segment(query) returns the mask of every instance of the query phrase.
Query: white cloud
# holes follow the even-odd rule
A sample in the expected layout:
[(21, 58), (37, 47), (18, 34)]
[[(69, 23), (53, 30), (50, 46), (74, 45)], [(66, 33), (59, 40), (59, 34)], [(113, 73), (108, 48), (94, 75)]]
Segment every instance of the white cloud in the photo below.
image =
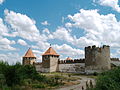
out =
[(8, 50), (6, 51), (12, 50), (16, 50), (16, 48), (12, 47), (11, 44), (15, 44), (15, 41), (13, 40), (10, 41), (10, 40), (6, 38), (0, 37), (0, 50)]
[(68, 22), (69, 23), (67, 23), (64, 25), (68, 28), (72, 27), (72, 24)]
[(18, 36), (19, 36), (25, 39), (32, 41), (37, 41), (40, 37), (40, 33), (35, 24), (37, 23), (32, 19), (30, 18), (26, 15), (19, 13), (18, 13), (11, 11), (5, 10), (5, 20), (11, 27), (14, 31), (14, 35), (15, 33), (14, 37), (15, 35)]
[(60, 58), (65, 58), (66, 56), (70, 56), (72, 58), (79, 58), (84, 57), (84, 51), (79, 49), (73, 48), (70, 46), (66, 44), (61, 45), (60, 46), (58, 45), (53, 45), (54, 49), (56, 50), (58, 54), (62, 55), (63, 57)]
[(48, 28), (45, 28), (43, 31), (43, 33), (50, 34), (50, 32)]
[(47, 49), (50, 45), (50, 43), (41, 41), (40, 41), (34, 46), (31, 47), (37, 49), (43, 50), (42, 51)]
[(12, 53), (0, 54), (0, 60), (5, 61), (6, 61), (10, 64), (15, 64), (17, 62), (21, 62), (21, 57), (18, 53), (14, 52)]
[(120, 44), (120, 35), (117, 33), (120, 33), (120, 21), (117, 21), (117, 20), (114, 14), (110, 14), (104, 15), (98, 13), (98, 10), (85, 10), (81, 9), (79, 13), (77, 13), (72, 16), (73, 15), (68, 15), (68, 17), (71, 21), (71, 26), (74, 27), (79, 28), (84, 30), (84, 35), (82, 37), (78, 38), (74, 37), (74, 42), (73, 44), (77, 46), (82, 46), (91, 45), (95, 44), (96, 45), (106, 44), (111, 45), (111, 46)]
[[(73, 45), (77, 46), (78, 47), (84, 47), (90, 45), (95, 45), (93, 44), (98, 45), (99, 45), (99, 42), (97, 41), (92, 40), (87, 38), (88, 37), (84, 37), (76, 38), (76, 36), (72, 36), (71, 34), (71, 30), (69, 29), (67, 29), (63, 27), (60, 27), (56, 29), (56, 31), (50, 34), (49, 34), (47, 39), (58, 39), (64, 41), (66, 41), (72, 44)], [(74, 26), (71, 22), (71, 27), (75, 27)]]
[(33, 50), (32, 49), (33, 53), (41, 54), (43, 53), (38, 50)]
[(48, 21), (43, 21), (45, 22), (41, 22), (41, 24), (46, 26), (51, 24), (48, 23)]
[(71, 36), (69, 32), (71, 31), (66, 29), (67, 28), (62, 27), (58, 27), (55, 32), (52, 33), (50, 37), (49, 35), (49, 39), (56, 39), (65, 40), (69, 42), (73, 42), (74, 40), (72, 36)]
[[(11, 50), (15, 50), (17, 49), (13, 47), (10, 45), (15, 44), (15, 41), (14, 40), (10, 40), (7, 38), (5, 38), (5, 36), (8, 36), (8, 33), (9, 31), (7, 27), (4, 23), (1, 17), (0, 20), (0, 50), (7, 50), (7, 51)], [(4, 37), (3, 37), (3, 36), (4, 36)]]
[(108, 6), (112, 8), (116, 11), (120, 13), (120, 6), (118, 4), (118, 0), (99, 0), (98, 3), (103, 6)]
[(3, 22), (2, 18), (0, 18), (0, 35), (5, 36), (8, 32), (8, 28), (7, 27)]
[(42, 54), (44, 53), (38, 50), (32, 50), (36, 57), (37, 57), (36, 60), (38, 62), (42, 62)]
[(20, 39), (16, 42), (19, 43), (21, 45), (26, 46), (27, 45), (26, 41), (25, 41), (21, 39)]
[(1, 4), (6, 0), (0, 0), (0, 4)]

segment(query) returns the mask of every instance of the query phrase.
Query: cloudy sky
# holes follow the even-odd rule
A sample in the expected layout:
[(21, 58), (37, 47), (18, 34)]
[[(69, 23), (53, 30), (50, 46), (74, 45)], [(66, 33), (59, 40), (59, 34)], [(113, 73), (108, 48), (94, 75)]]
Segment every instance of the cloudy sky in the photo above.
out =
[(30, 46), (37, 57), (37, 60), (40, 61), (41, 59), (41, 54), (43, 54), (49, 47), (52, 43), (52, 47), (57, 51), (57, 53), (61, 55), (60, 58), (63, 59), (69, 56), (69, 57), (74, 58), (84, 58), (84, 47), (94, 45), (98, 46), (102, 46), (103, 44), (110, 45), (111, 47), (111, 57), (120, 57), (120, 5), (120, 1), (118, 0), (0, 0), (0, 60), (8, 61), (8, 62), (12, 64), (16, 62), (17, 61), (21, 62), (22, 57), (28, 49)]

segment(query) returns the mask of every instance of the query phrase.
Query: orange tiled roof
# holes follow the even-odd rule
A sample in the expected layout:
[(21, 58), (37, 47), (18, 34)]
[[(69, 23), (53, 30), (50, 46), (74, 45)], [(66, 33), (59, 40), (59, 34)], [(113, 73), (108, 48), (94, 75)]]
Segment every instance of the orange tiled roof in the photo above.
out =
[(72, 60), (72, 58), (68, 57), (67, 56), (66, 60)]
[(31, 49), (32, 48), (29, 48), (24, 57), (32, 57), (36, 58), (33, 53)]
[(59, 56), (56, 52), (51, 46), (43, 55), (52, 55)]

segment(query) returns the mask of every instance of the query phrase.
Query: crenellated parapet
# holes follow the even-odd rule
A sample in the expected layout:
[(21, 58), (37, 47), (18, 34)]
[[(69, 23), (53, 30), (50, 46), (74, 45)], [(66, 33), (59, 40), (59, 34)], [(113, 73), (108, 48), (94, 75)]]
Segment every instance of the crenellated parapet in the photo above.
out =
[(110, 48), (110, 46), (106, 45), (101, 46), (103, 47), (97, 47), (95, 45), (91, 46), (85, 47), (85, 51), (87, 52), (91, 52), (95, 50), (96, 51), (101, 52), (105, 50), (109, 50)]
[(37, 62), (35, 63), (33, 64), (35, 65), (42, 65), (42, 62)]
[(57, 63), (62, 64), (68, 64), (81, 63), (85, 63), (85, 59), (74, 59), (72, 60), (59, 60), (59, 62)]
[(110, 58), (112, 62), (113, 61), (120, 61), (119, 58)]

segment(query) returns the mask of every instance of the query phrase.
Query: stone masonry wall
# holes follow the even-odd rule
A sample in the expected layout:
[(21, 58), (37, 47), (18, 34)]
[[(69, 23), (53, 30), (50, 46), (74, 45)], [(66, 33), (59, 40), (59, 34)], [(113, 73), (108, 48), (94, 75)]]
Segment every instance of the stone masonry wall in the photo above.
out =
[(36, 58), (28, 57), (23, 57), (22, 64), (25, 65), (32, 65), (36, 62), (35, 59)]
[(85, 63), (73, 63), (71, 64), (59, 64), (59, 72), (72, 73), (84, 73), (85, 69)]
[(90, 47), (89, 45), (89, 47), (85, 47), (85, 68), (86, 72), (88, 72), (92, 70), (93, 72), (94, 70), (99, 72), (100, 71), (112, 69), (111, 68), (110, 61), (111, 63), (110, 56), (110, 47), (105, 45), (104, 46), (99, 48), (99, 47), (94, 46)]
[(71, 60), (61, 60), (57, 63), (62, 64), (67, 64), (80, 63), (85, 63), (85, 59), (75, 59)]

